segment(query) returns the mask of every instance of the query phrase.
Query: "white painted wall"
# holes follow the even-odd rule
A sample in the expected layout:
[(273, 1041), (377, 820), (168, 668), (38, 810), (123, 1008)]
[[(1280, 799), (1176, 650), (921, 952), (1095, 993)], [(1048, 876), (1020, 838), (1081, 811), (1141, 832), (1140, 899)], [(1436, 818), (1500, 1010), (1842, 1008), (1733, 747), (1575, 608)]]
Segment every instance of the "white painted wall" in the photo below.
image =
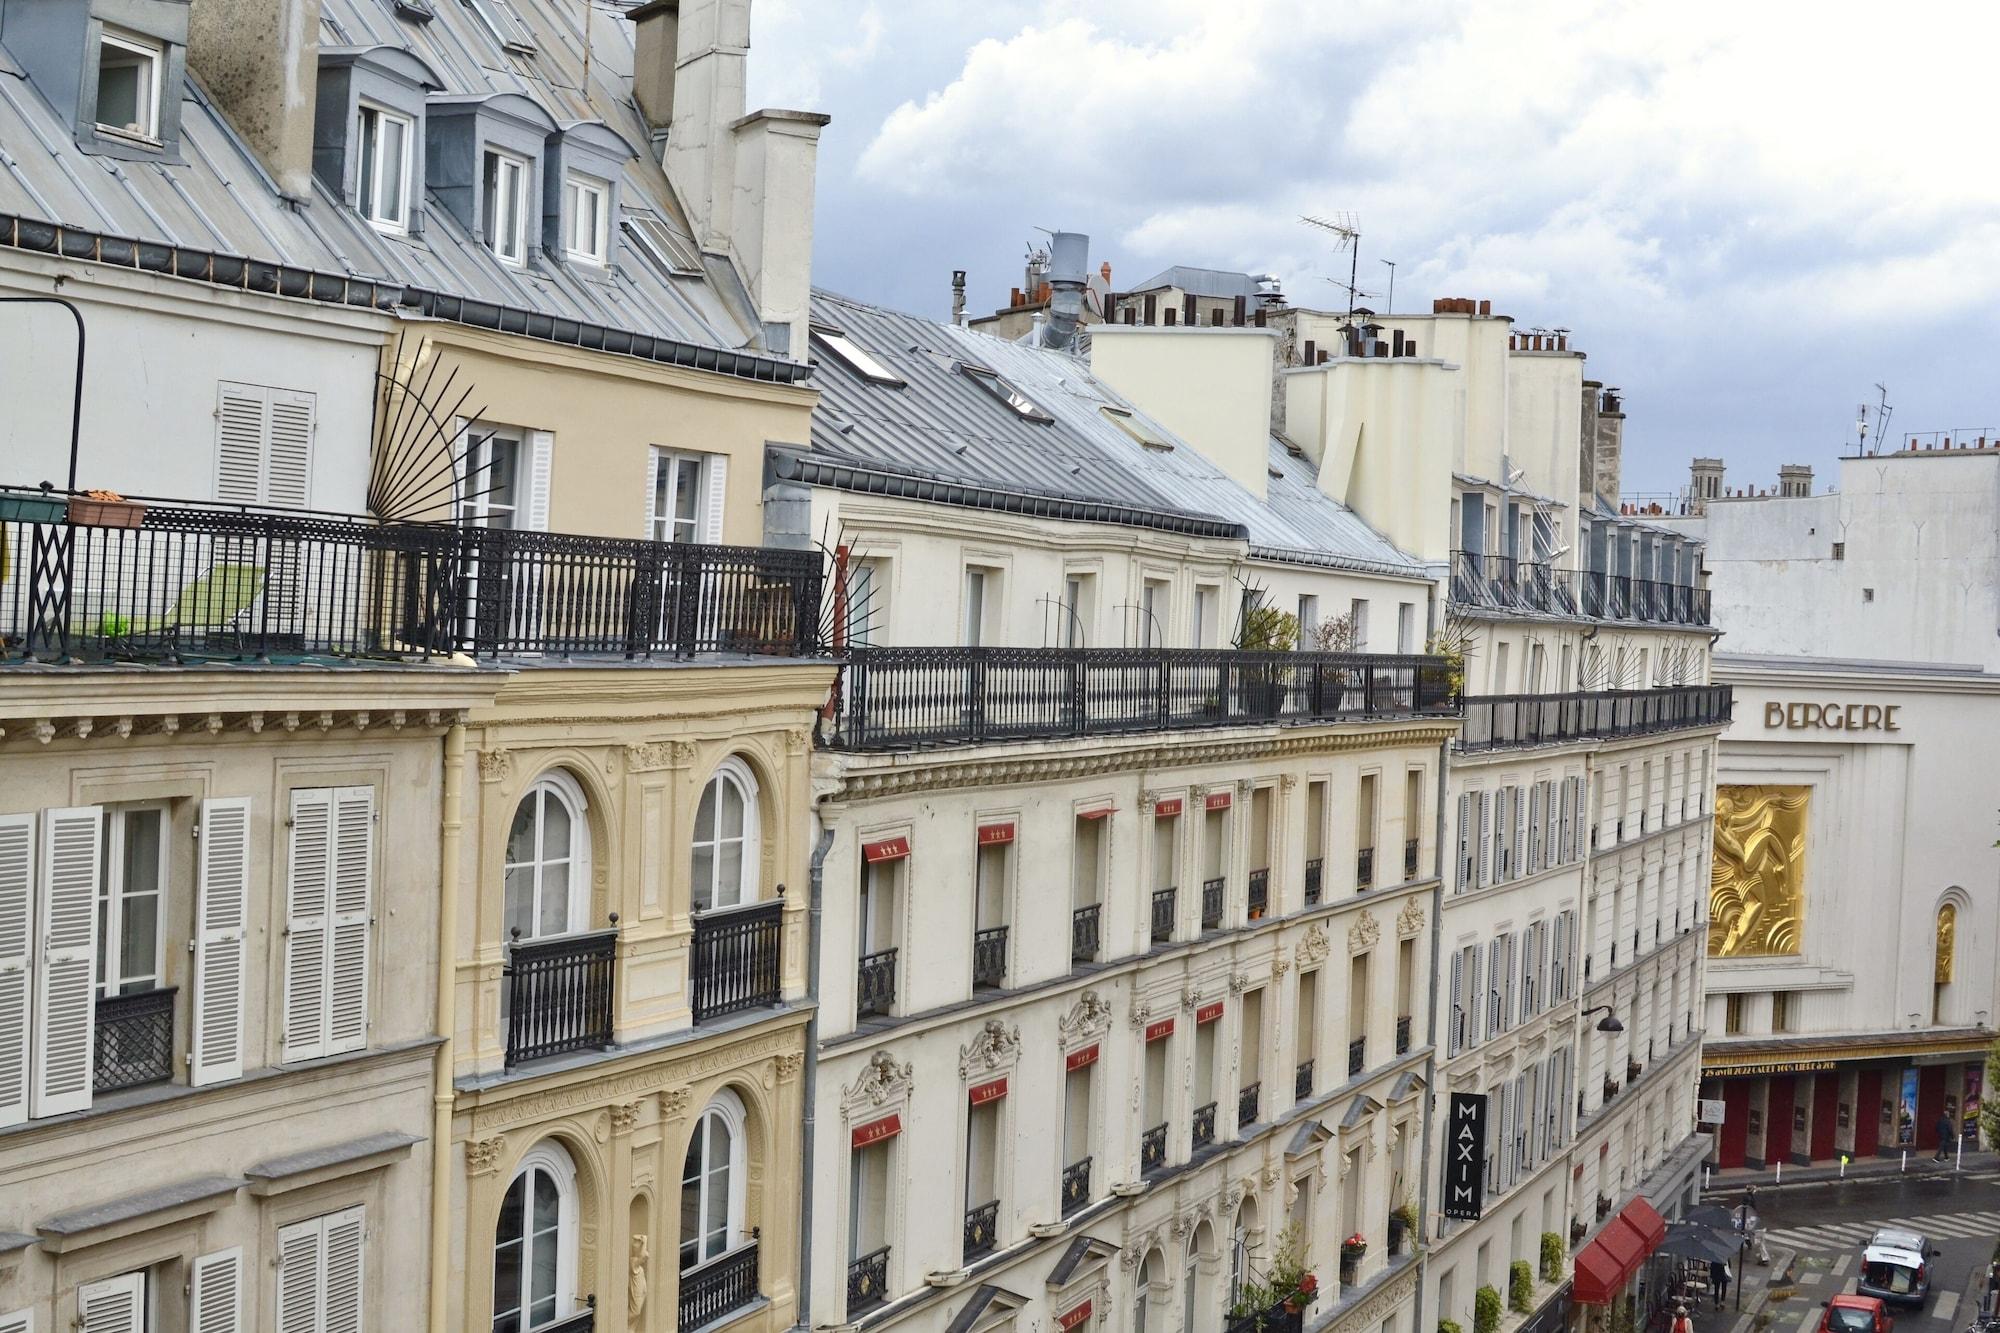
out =
[(1276, 333), (1254, 328), (1199, 328), (1106, 324), (1092, 327), (1089, 354), (1092, 374), (1171, 431), (1261, 500), (1268, 493), (1268, 407)]

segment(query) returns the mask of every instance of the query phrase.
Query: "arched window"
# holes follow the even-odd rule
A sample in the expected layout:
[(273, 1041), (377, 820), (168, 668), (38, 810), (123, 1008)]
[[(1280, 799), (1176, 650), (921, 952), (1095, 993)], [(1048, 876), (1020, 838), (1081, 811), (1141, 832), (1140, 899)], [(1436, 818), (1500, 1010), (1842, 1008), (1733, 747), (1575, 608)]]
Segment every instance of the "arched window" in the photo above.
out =
[(538, 1144), (522, 1160), (502, 1200), (497, 1223), (493, 1261), (493, 1333), (525, 1333), (573, 1313), (578, 1204), (574, 1164), (566, 1152), (552, 1141)]
[(680, 1243), (680, 1269), (684, 1273), (723, 1255), (742, 1242), (747, 1233), (744, 1217), (745, 1162), (745, 1118), (742, 1104), (735, 1094), (724, 1090), (711, 1101), (698, 1119), (684, 1161), (681, 1202)]
[(1148, 1253), (1139, 1268), (1135, 1279), (1133, 1317), (1133, 1333), (1147, 1333), (1156, 1284), (1160, 1281), (1164, 1263), (1158, 1251)]
[(569, 774), (554, 772), (540, 778), (523, 797), (514, 814), (505, 851), (505, 927), (508, 934), (530, 939), (565, 934), (585, 925), (590, 888), (590, 851), (585, 799), (581, 788)]
[(756, 781), (748, 765), (734, 757), (723, 760), (704, 789), (695, 819), (692, 854), (693, 911), (699, 912), (756, 901), (759, 895), (758, 876), (760, 855)]

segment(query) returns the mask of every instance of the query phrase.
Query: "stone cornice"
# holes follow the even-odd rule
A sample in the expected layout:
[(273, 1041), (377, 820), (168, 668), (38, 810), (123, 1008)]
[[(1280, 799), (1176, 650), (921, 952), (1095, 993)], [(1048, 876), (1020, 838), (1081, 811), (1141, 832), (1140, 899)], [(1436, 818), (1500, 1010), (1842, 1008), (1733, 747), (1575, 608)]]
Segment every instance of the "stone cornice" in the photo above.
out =
[(488, 708), (474, 711), (474, 723), (626, 724), (645, 720), (675, 721), (736, 716), (746, 712), (817, 711), (825, 702), (836, 674), (836, 664), (826, 660), (789, 659), (766, 662), (700, 662), (656, 665), (628, 664), (600, 667), (537, 667), (514, 672)]

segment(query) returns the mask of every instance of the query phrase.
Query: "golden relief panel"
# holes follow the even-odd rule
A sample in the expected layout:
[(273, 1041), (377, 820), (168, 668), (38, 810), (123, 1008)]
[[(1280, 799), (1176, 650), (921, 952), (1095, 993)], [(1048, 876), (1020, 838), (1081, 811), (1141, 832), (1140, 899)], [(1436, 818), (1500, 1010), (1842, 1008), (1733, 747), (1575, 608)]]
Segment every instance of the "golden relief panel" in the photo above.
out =
[(1805, 891), (1804, 858), (1809, 787), (1749, 785), (1716, 788), (1708, 956), (1718, 958), (1798, 955), (1801, 950)]
[(1935, 983), (1940, 985), (1949, 984), (1953, 981), (1956, 919), (1956, 905), (1947, 902), (1939, 910), (1936, 920), (1935, 945)]

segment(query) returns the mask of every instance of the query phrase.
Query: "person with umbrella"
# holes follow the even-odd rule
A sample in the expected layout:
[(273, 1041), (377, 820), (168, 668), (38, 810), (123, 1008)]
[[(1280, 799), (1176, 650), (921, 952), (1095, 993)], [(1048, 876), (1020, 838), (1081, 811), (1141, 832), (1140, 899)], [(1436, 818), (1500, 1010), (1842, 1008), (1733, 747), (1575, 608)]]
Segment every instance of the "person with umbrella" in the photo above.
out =
[(1721, 1310), (1724, 1306), (1731, 1277), (1730, 1269), (1726, 1261), (1720, 1258), (1710, 1260), (1709, 1268), (1710, 1284), (1716, 1310)]

